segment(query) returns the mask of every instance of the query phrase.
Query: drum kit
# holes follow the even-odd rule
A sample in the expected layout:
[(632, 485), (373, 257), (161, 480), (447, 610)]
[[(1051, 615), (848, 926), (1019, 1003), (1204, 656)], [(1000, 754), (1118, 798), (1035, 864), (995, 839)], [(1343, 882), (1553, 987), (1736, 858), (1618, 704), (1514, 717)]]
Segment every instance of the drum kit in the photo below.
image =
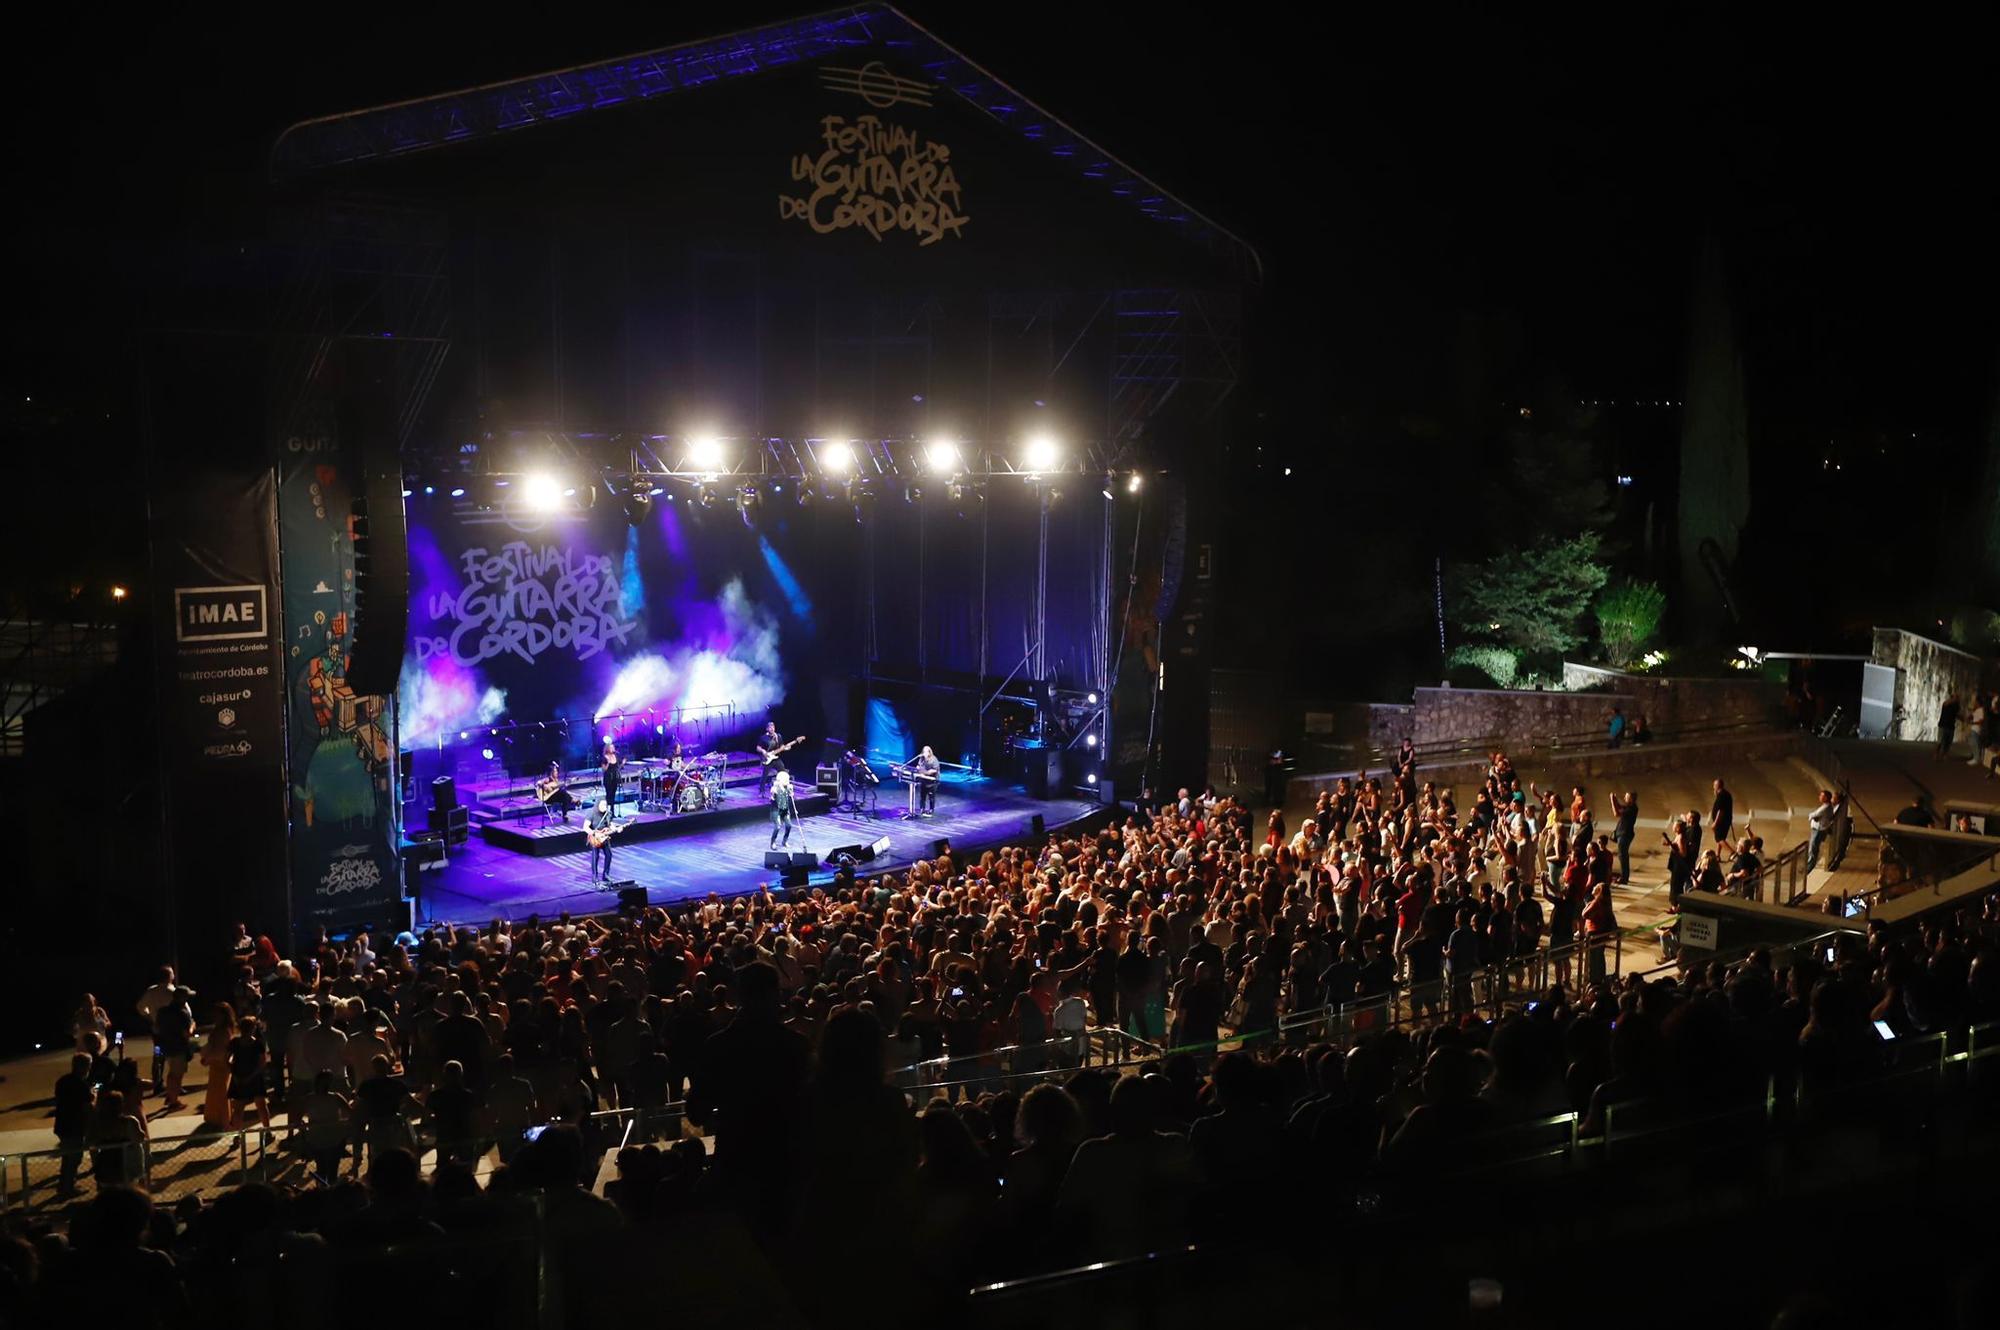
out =
[(663, 813), (704, 811), (716, 807), (721, 800), (726, 759), (721, 752), (710, 752), (703, 755), (672, 759), (654, 759), (635, 762), (640, 792), (640, 810)]

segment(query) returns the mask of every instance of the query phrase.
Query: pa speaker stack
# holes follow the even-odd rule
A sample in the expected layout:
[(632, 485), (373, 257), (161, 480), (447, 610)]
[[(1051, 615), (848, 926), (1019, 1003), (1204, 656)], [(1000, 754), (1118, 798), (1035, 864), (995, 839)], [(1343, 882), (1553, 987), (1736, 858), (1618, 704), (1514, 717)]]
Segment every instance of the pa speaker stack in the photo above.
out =
[(463, 846), (469, 838), (469, 810), (458, 802), (453, 778), (441, 775), (432, 782), (433, 799), (428, 818), (428, 829), (451, 849)]
[(395, 359), (402, 348), (350, 341), (341, 343), (345, 363), (337, 422), (343, 447), (358, 461), (350, 507), (353, 535), (354, 611), (346, 682), (356, 695), (367, 697), (394, 695), (400, 678), (407, 621), (409, 566), (403, 501), (398, 416), (400, 410)]

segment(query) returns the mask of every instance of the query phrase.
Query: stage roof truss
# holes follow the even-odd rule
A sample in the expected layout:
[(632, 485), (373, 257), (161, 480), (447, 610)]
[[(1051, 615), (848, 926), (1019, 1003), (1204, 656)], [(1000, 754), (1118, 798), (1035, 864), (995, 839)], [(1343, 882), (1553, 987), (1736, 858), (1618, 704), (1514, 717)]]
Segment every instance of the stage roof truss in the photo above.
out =
[(771, 71), (845, 52), (886, 48), (910, 60), (931, 81), (1007, 128), (1085, 181), (1231, 264), (1246, 281), (1261, 281), (1261, 262), (1253, 247), (1012, 88), (891, 6), (858, 5), (586, 65), (294, 123), (277, 138), (268, 167), (275, 180), (337, 167), (386, 160), (544, 125), (579, 115)]

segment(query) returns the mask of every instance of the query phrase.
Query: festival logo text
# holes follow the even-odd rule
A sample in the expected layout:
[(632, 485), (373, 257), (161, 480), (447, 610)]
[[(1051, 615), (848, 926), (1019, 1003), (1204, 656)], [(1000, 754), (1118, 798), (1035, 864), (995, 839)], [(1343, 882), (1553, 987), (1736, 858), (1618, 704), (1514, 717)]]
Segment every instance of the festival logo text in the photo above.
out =
[(466, 581), (460, 589), (430, 594), (427, 611), (433, 624), (453, 624), (448, 633), (416, 639), (417, 660), (446, 655), (461, 665), (473, 665), (507, 653), (531, 665), (548, 649), (570, 650), (579, 661), (625, 642), (637, 625), (624, 606), (618, 573), (610, 557), (550, 545), (539, 548), (515, 541), (494, 552), (480, 547), (466, 551), (461, 561)]
[(962, 211), (961, 193), (948, 146), (873, 115), (862, 115), (851, 121), (836, 115), (821, 119), (821, 149), (792, 158), (792, 181), (809, 185), (810, 193), (779, 195), (780, 218), (803, 220), (818, 234), (859, 226), (879, 242), (892, 230), (916, 233), (920, 247), (931, 245), (947, 234), (958, 237), (969, 218)]

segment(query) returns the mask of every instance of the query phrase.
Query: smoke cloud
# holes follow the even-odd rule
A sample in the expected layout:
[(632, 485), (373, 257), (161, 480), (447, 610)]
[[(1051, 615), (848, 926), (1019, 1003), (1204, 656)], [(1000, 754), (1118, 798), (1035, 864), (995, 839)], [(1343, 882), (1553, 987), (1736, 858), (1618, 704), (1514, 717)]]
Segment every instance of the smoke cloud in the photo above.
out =
[(402, 741), (407, 747), (425, 743), (475, 725), (491, 725), (506, 713), (506, 692), (494, 686), (481, 689), (471, 671), (443, 668), (434, 660), (424, 669), (405, 669), (399, 690), (399, 721)]
[(694, 621), (707, 620), (703, 631), (656, 654), (636, 657), (621, 667), (595, 713), (597, 718), (652, 707), (668, 709), (734, 705), (740, 714), (756, 714), (784, 700), (785, 688), (779, 653), (779, 627), (775, 616), (749, 599), (739, 578), (729, 581), (709, 614), (687, 616)]

